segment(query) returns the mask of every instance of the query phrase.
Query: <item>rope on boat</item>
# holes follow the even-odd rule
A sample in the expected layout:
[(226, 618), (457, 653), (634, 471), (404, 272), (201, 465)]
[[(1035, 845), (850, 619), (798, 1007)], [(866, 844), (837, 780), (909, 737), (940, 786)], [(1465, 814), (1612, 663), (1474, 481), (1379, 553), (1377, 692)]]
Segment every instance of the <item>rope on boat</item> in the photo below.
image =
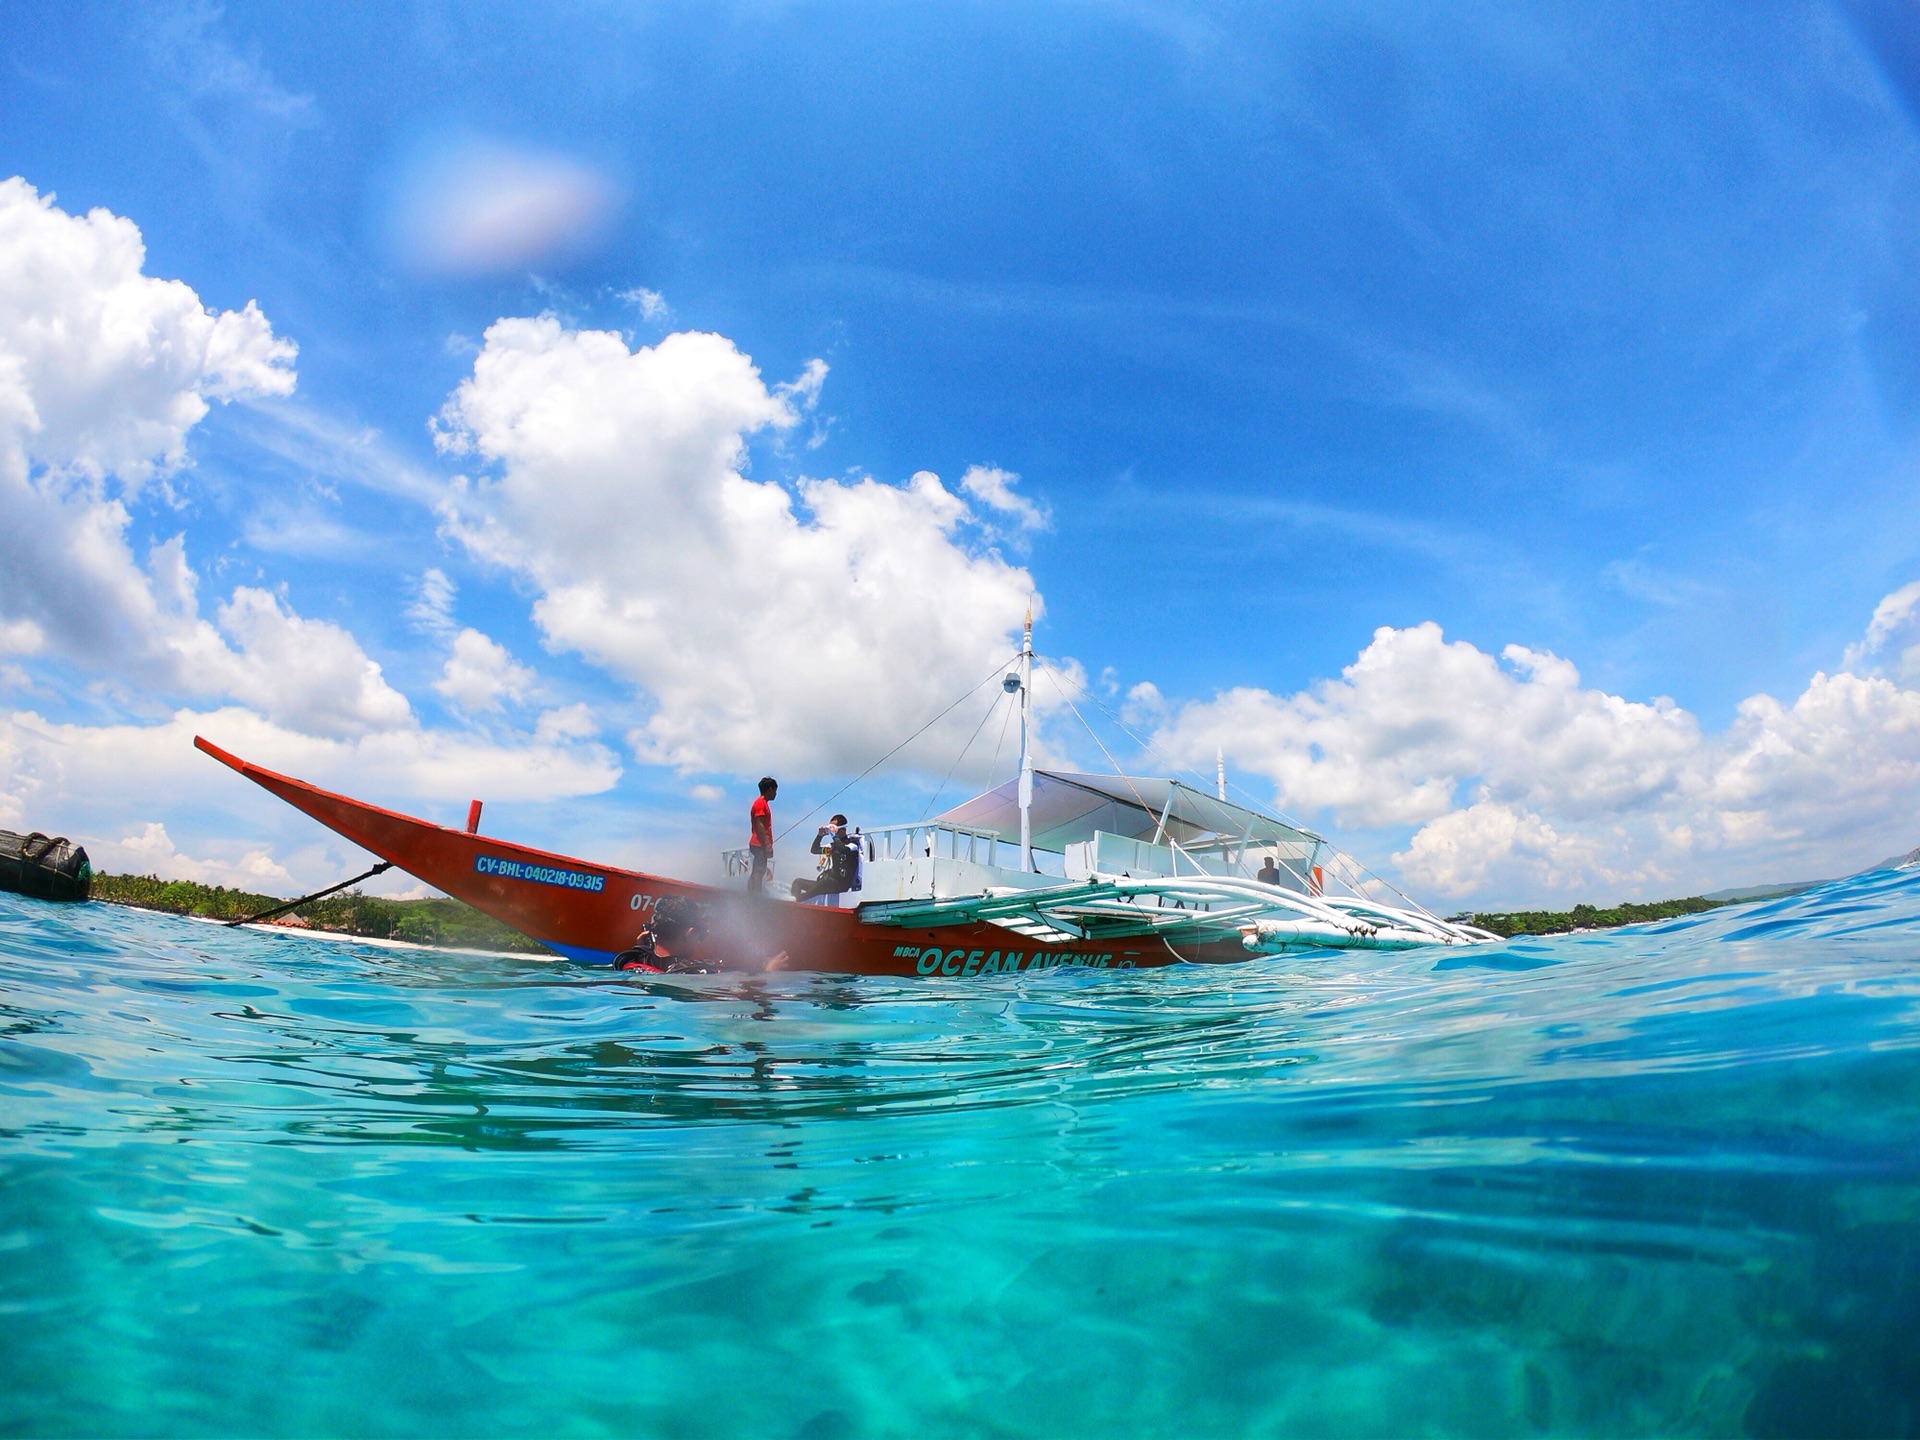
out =
[[(923, 810), (920, 820), (925, 821), (933, 806), (942, 795), (968, 753), (1003, 700), (1011, 696), (1004, 694), (994, 698), (966, 745), (960, 752), (944, 777), (939, 787), (930, 798)], [(1010, 719), (1014, 707), (1009, 706), (1008, 715)], [(981, 686), (977, 685), (971, 693), (976, 693)], [(1005, 728), (1003, 723), (1003, 738)], [(998, 754), (996, 749), (996, 764)]]
[[(1143, 810), (1153, 814), (1153, 807), (1149, 806), (1124, 770), (1114, 758), (1093, 728), (1078, 711), (1059, 676), (1052, 666), (1036, 656), (1042, 670), (1054, 683), (1063, 701), (1097, 745), (1117, 776), (1125, 781), (1129, 790)], [(1088, 694), (1082, 686), (1083, 695)]]
[(995, 750), (986, 772), (990, 779), (1000, 773), (998, 767), (1012, 719), (1020, 707), (1016, 704), (1010, 704), (1007, 708), (1003, 721), (1002, 728), (997, 738)]
[(988, 682), (997, 679), (1013, 661), (1019, 658), (1018, 651), (1006, 661), (998, 662), (989, 674), (910, 735), (825, 799), (819, 802), (780, 832), (777, 839), (785, 838), (823, 808), (831, 804), (969, 699)]
[(362, 874), (319, 891), (256, 914), (226, 922), (229, 928), (266, 920), (288, 912), (313, 901), (335, 893), (379, 874), (393, 867), (394, 862), (382, 861)]

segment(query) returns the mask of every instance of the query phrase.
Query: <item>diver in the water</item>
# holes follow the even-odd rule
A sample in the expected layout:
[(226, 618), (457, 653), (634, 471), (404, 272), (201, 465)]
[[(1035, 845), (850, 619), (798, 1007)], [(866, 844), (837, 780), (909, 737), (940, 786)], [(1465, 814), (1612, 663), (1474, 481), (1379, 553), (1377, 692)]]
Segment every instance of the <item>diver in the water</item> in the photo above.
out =
[(692, 903), (679, 897), (669, 896), (657, 901), (651, 920), (641, 932), (634, 946), (616, 957), (614, 965), (617, 970), (635, 970), (655, 973), (698, 972), (720, 968), (717, 963), (710, 964), (696, 959), (693, 954), (700, 916)]
[(788, 959), (785, 950), (769, 956), (751, 933), (741, 934), (739, 925), (716, 925), (706, 909), (688, 897), (668, 896), (657, 901), (650, 921), (640, 934), (634, 946), (618, 955), (613, 962), (616, 970), (649, 973), (754, 973), (782, 969)]

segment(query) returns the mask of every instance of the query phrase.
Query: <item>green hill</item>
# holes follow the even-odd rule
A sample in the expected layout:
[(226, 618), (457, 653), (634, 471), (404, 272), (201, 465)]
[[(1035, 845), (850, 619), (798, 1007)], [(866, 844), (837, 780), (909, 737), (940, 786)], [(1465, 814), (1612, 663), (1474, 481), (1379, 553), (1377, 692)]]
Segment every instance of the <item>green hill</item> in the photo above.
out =
[(1533, 911), (1507, 912), (1479, 912), (1463, 917), (1473, 924), (1506, 937), (1525, 934), (1536, 935), (1564, 933), (1577, 929), (1596, 929), (1643, 923), (1703, 912), (1730, 902), (1702, 897), (1690, 897), (1644, 904), (1624, 903), (1608, 908), (1579, 904), (1567, 912)]
[[(398, 900), (366, 895), (353, 888), (302, 906), (290, 913), (313, 929), (368, 938), (400, 940), (425, 945), (542, 954), (550, 953), (544, 947), (463, 902), (449, 898)], [(285, 903), (284, 898), (157, 877), (95, 874), (90, 892), (95, 900), (172, 913), (231, 920), (265, 911)]]

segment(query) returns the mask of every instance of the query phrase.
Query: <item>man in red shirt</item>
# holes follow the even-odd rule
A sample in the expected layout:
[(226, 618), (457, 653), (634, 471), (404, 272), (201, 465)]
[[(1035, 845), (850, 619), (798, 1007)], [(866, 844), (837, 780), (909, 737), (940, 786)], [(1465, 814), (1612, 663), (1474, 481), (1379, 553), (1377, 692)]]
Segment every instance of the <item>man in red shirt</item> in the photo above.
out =
[(747, 888), (750, 895), (762, 894), (770, 871), (773, 854), (771, 803), (777, 793), (777, 781), (768, 775), (758, 782), (759, 796), (750, 809), (750, 871)]

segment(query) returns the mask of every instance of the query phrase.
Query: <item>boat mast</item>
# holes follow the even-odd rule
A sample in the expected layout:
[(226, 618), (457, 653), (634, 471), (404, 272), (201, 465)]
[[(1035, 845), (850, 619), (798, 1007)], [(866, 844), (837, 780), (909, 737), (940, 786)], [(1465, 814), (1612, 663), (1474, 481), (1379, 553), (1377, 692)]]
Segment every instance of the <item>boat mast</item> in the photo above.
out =
[(1025, 616), (1022, 651), (1020, 658), (1020, 766), (1018, 796), (1020, 819), (1020, 870), (1030, 873), (1035, 870), (1031, 840), (1031, 812), (1033, 777), (1029, 738), (1031, 711), (1031, 683), (1033, 652), (1031, 643), (1032, 613), (1030, 607)]

